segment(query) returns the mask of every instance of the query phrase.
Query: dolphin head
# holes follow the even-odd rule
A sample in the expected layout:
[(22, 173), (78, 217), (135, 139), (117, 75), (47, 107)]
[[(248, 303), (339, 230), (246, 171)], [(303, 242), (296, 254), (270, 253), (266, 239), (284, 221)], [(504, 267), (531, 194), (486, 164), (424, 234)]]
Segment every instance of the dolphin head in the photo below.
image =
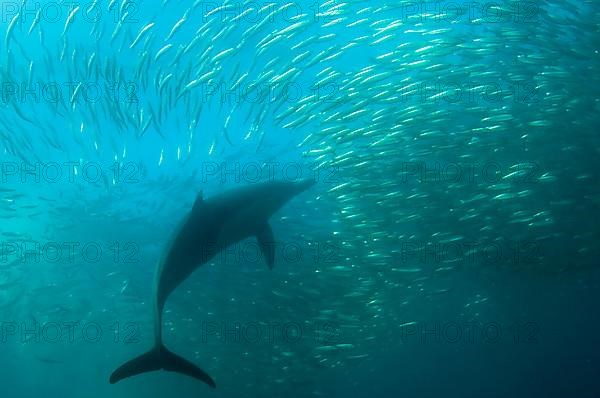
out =
[(303, 180), (293, 181), (277, 181), (271, 182), (271, 188), (263, 192), (263, 196), (261, 199), (264, 203), (265, 207), (269, 209), (269, 213), (273, 214), (292, 198), (297, 195), (313, 186), (317, 182), (308, 178)]
[(287, 200), (288, 200), (313, 186), (317, 182), (313, 179), (304, 179), (295, 181), (288, 182), (284, 182), (284, 184), (288, 184), (286, 188), (282, 190), (288, 194)]
[(314, 185), (316, 184), (316, 180), (312, 179), (304, 179), (295, 182), (297, 191), (299, 191), (296, 193), (300, 193), (308, 189)]

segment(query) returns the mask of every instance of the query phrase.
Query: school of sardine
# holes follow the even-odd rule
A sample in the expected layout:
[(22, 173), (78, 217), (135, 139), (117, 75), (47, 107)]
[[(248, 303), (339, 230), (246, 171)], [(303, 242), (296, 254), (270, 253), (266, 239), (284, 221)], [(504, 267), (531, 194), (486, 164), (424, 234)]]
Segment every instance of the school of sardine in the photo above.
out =
[[(584, 166), (600, 155), (598, 133), (600, 106), (600, 5), (592, 1), (544, 0), (533, 3), (502, 0), (489, 9), (418, 8), (413, 1), (371, 2), (327, 0), (314, 5), (227, 0), (219, 4), (163, 0), (162, 5), (124, 0), (58, 4), (59, 17), (25, 0), (3, 23), (4, 38), (0, 53), (0, 149), (3, 159), (0, 212), (2, 242), (30, 247), (26, 260), (4, 255), (0, 267), (0, 308), (6, 316), (33, 322), (132, 322), (140, 328), (141, 345), (150, 342), (150, 282), (160, 246), (206, 182), (204, 165), (278, 161), (279, 155), (296, 157), (303, 173), (320, 180), (303, 203), (291, 204), (274, 223), (293, 225), (281, 239), (297, 243), (304, 255), (296, 262), (280, 253), (270, 274), (263, 263), (217, 260), (186, 285), (168, 306), (166, 327), (178, 331), (177, 344), (187, 344), (216, 377), (241, 380), (243, 385), (222, 387), (275, 395), (292, 387), (309, 395), (326, 395), (326, 387), (313, 383), (316, 373), (368, 364), (372, 354), (400, 344), (399, 330), (422, 319), (413, 309), (416, 302), (435, 304), (452, 293), (452, 281), (464, 272), (567, 272), (594, 264), (588, 259), (597, 257), (599, 232), (588, 213), (599, 210), (598, 171)], [(276, 324), (288, 328), (269, 339), (223, 343), (223, 335), (250, 324), (264, 333)], [(79, 249), (68, 259), (63, 242), (98, 242), (105, 252), (102, 262), (87, 262)], [(488, 298), (475, 296), (465, 304), (462, 316), (471, 321), (484, 309)], [(53, 162), (73, 174), (72, 182), (64, 174), (56, 184), (43, 165)], [(93, 182), (79, 178), (87, 162), (106, 168)], [(46, 242), (60, 242), (64, 252), (60, 261), (52, 261)], [(207, 324), (227, 327), (203, 339), (198, 332)], [(565, 250), (570, 255), (559, 269), (547, 265)], [(136, 258), (134, 262), (113, 261), (115, 241), (120, 243), (120, 256)], [(107, 373), (117, 362), (106, 349), (102, 364)], [(218, 192), (222, 176), (211, 174), (208, 182)], [(37, 356), (52, 364), (52, 352)], [(255, 379), (256, 368), (270, 379)], [(88, 292), (92, 289), (102, 293), (93, 300)], [(23, 163), (33, 169), (21, 175)], [(575, 223), (589, 218), (589, 226)]]

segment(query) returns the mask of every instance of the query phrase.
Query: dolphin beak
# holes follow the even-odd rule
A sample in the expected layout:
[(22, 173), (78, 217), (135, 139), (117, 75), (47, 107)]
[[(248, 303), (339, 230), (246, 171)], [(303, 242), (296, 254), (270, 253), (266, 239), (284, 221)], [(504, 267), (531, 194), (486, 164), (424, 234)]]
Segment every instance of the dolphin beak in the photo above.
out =
[(315, 179), (305, 179), (300, 181), (296, 184), (298, 184), (299, 192), (305, 191), (317, 183)]

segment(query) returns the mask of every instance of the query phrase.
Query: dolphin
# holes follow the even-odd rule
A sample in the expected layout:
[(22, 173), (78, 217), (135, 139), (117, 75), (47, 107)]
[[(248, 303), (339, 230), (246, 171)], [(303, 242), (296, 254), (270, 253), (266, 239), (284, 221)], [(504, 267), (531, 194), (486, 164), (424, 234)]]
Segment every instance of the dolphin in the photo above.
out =
[(162, 370), (180, 373), (198, 379), (215, 388), (216, 384), (210, 375), (192, 363), (167, 349), (162, 341), (162, 316), (165, 303), (170, 294), (199, 267), (204, 264), (227, 247), (248, 237), (255, 236), (270, 269), (274, 266), (275, 243), (272, 230), (268, 223), (269, 218), (293, 197), (311, 187), (315, 180), (300, 180), (298, 181), (272, 181), (254, 184), (231, 190), (205, 200), (200, 191), (190, 212), (185, 217), (167, 247), (159, 262), (155, 276), (154, 291), (154, 345), (151, 350), (127, 362), (115, 370), (110, 377), (110, 383), (114, 384), (125, 378), (148, 372)]

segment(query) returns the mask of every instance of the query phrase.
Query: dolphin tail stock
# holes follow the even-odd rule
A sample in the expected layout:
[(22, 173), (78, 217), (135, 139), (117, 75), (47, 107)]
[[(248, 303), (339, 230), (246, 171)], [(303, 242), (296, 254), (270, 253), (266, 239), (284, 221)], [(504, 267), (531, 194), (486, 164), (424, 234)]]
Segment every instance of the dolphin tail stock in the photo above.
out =
[(151, 371), (163, 370), (180, 373), (195, 378), (204, 382), (213, 388), (217, 387), (214, 381), (206, 372), (187, 360), (168, 350), (162, 343), (158, 343), (153, 349), (127, 362), (114, 371), (110, 377), (110, 383), (114, 384), (123, 379)]

